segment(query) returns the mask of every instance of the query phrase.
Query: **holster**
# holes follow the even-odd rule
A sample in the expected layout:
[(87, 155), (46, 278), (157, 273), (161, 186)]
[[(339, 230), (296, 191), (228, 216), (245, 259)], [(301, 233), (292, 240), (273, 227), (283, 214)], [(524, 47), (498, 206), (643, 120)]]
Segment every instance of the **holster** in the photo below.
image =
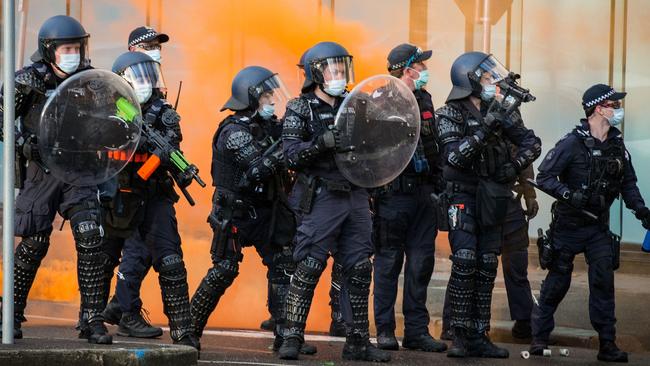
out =
[(306, 176), (302, 174), (299, 174), (296, 184), (301, 184), (303, 187), (303, 192), (300, 198), (299, 205), (299, 210), (305, 214), (309, 214), (312, 210), (314, 197), (315, 197), (317, 180), (315, 176)]
[(432, 193), (430, 196), (433, 206), (439, 232), (440, 231), (449, 231), (449, 222), (448, 218), (449, 202), (449, 198), (446, 192), (443, 192), (439, 194)]
[(552, 228), (545, 234), (541, 228), (538, 228), (538, 238), (537, 242), (538, 252), (538, 257), (541, 268), (545, 270), (550, 268), (552, 264), (554, 256), (554, 250), (552, 244)]

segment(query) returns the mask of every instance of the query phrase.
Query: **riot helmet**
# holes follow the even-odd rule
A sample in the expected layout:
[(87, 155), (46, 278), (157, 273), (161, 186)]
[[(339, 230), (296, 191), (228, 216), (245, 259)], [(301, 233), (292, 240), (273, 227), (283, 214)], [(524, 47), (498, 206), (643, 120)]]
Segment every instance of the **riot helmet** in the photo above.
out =
[[(256, 110), (261, 107), (260, 114), (264, 119), (265, 114), (270, 118), (273, 114), (271, 110), (278, 104), (285, 104), (289, 98), (289, 94), (284, 84), (278, 74), (260, 66), (250, 66), (239, 71), (233, 80), (231, 90), (231, 96), (221, 109), (221, 111), (228, 109), (233, 111)], [(266, 113), (261, 111), (266, 109)]]
[(119, 56), (114, 62), (111, 70), (125, 79), (134, 89), (140, 104), (146, 103), (150, 98), (153, 93), (154, 89), (162, 89), (166, 88), (160, 64), (144, 53), (140, 52), (126, 52)]
[[(41, 27), (38, 34), (38, 53), (32, 56), (33, 61), (43, 61), (51, 64), (59, 70), (68, 75), (79, 69), (87, 68), (90, 64), (88, 45), (89, 35), (81, 24), (75, 19), (71, 17), (63, 15), (57, 15), (46, 20)], [(59, 55), (61, 59), (57, 64), (55, 52), (58, 46), (79, 43), (79, 53), (74, 52)]]
[(446, 101), (460, 100), (471, 95), (481, 98), (481, 93), (483, 89), (481, 80), (485, 78), (489, 85), (495, 85), (508, 76), (509, 72), (493, 55), (480, 52), (467, 52), (458, 57), (453, 63), (450, 74), (453, 87)]
[(333, 42), (322, 42), (313, 46), (307, 53), (305, 57), (305, 82), (303, 85), (303, 91), (310, 88), (314, 84), (318, 84), (321, 89), (328, 94), (334, 96), (338, 96), (343, 93), (347, 84), (354, 82), (354, 74), (352, 57), (344, 47), (337, 43)]

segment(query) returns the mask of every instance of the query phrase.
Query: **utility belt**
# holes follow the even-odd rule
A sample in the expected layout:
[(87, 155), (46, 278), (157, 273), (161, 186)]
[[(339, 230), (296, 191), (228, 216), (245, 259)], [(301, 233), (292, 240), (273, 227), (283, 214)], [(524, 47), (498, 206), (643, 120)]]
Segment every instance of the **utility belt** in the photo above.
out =
[(322, 188), (334, 193), (349, 193), (354, 190), (360, 188), (348, 182), (344, 182), (336, 181), (312, 175), (308, 175), (303, 173), (299, 173), (297, 179), (297, 184), (303, 185), (304, 189), (299, 204), (299, 210), (306, 214), (310, 213), (313, 206), (313, 201), (318, 188)]
[(394, 180), (388, 184), (380, 188), (379, 191), (380, 194), (385, 193), (397, 193), (410, 194), (415, 193), (418, 188), (424, 185), (433, 184), (429, 176), (421, 175), (410, 175), (404, 174), (399, 176)]
[(609, 220), (610, 216), (608, 210), (599, 214), (597, 219), (594, 219), (573, 208), (566, 206), (561, 208), (561, 213), (556, 201), (552, 206), (551, 212), (553, 218), (552, 222), (555, 227), (567, 227), (571, 228), (597, 225), (605, 228), (609, 228)]
[(451, 181), (446, 184), (447, 188), (446, 189), (446, 193), (450, 194), (453, 193), (464, 193), (474, 195), (477, 193), (477, 185), (464, 183), (460, 182), (451, 182)]

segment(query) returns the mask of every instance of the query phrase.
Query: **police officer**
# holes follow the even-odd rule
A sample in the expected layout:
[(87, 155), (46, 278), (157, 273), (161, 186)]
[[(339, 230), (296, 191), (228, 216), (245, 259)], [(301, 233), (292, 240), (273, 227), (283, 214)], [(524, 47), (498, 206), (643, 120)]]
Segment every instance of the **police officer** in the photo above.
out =
[[(503, 227), (502, 268), (511, 319), (515, 321), (511, 331), (514, 338), (526, 339), (531, 337), (530, 319), (532, 314), (533, 302), (531, 288), (528, 279), (528, 248), (529, 244), (528, 229), (528, 221), (535, 217), (539, 208), (534, 187), (526, 180), (534, 178), (533, 166), (531, 164), (521, 172), (511, 184), (516, 196), (507, 202), (507, 214)], [(446, 292), (443, 313), (443, 328), (441, 338), (447, 340), (453, 340), (453, 334), (451, 330), (451, 305), (449, 301), (449, 292)], [(510, 116), (513, 123), (524, 124), (518, 111)], [(513, 144), (512, 149), (513, 158), (516, 158), (517, 148)], [(527, 209), (523, 209), (521, 201), (522, 196)], [(503, 99), (503, 95), (497, 94), (496, 98)], [(482, 103), (482, 109), (486, 108), (488, 104)], [(505, 101), (506, 107), (509, 101)]]
[(15, 251), (14, 282), (15, 303), (14, 324), (14, 338), (22, 338), (21, 323), (25, 321), (24, 312), (28, 295), (38, 269), (49, 248), (52, 223), (57, 212), (65, 219), (70, 221), (77, 252), (77, 275), (84, 316), (88, 320), (80, 334), (91, 343), (111, 344), (112, 339), (104, 325), (101, 313), (106, 304), (102, 295), (104, 257), (101, 248), (101, 228), (97, 187), (69, 185), (46, 173), (44, 165), (40, 160), (37, 137), (41, 112), (50, 93), (67, 78), (77, 72), (90, 68), (88, 45), (89, 35), (78, 21), (68, 16), (59, 15), (47, 19), (38, 32), (38, 51), (31, 57), (34, 63), (16, 72), (16, 116), (20, 118), (17, 151), (17, 168), (22, 174), (16, 178), (20, 191), (16, 201), (15, 234), (22, 238)]
[(615, 304), (614, 271), (619, 265), (620, 238), (609, 232), (609, 211), (614, 199), (620, 195), (628, 208), (632, 210), (645, 228), (650, 230), (650, 212), (640, 194), (630, 155), (626, 149), (621, 132), (617, 127), (623, 120), (624, 114), (621, 102), (627, 93), (617, 92), (608, 85), (598, 84), (587, 89), (583, 95), (582, 102), (586, 118), (550, 150), (540, 166), (537, 181), (541, 189), (559, 198), (553, 205), (553, 220), (551, 226), (552, 261), (546, 278), (542, 285), (538, 306), (533, 311), (532, 323), (533, 339), (530, 350), (532, 354), (541, 355), (548, 344), (549, 336), (554, 327), (554, 313), (569, 289), (575, 254), (584, 252), (588, 265), (589, 289), (589, 314), (592, 325), (599, 335), (600, 345), (598, 360), (613, 362), (628, 362), (627, 353), (620, 350), (615, 343)]
[(331, 125), (343, 99), (341, 96), (352, 78), (352, 56), (341, 45), (331, 42), (322, 42), (313, 46), (308, 52), (305, 59), (306, 79), (302, 95), (288, 103), (282, 135), (284, 152), (289, 168), (298, 172), (297, 181), (290, 195), (291, 206), (299, 208), (300, 222), (297, 230), (294, 257), (298, 267), (292, 278), (286, 303), (287, 321), (283, 344), (280, 350), (280, 359), (297, 359), (301, 345), (304, 341), (304, 331), (315, 287), (325, 267), (328, 258), (331, 253), (343, 269), (341, 303), (346, 325), (346, 341), (343, 351), (343, 359), (373, 361), (389, 361), (391, 355), (374, 347), (369, 340), (368, 301), (372, 271), (370, 257), (373, 251), (371, 240), (371, 222), (367, 190), (352, 185), (345, 179), (335, 164), (334, 152), (346, 150), (341, 146), (340, 133)]
[[(118, 241), (118, 247), (123, 250), (120, 266), (120, 274), (116, 283), (115, 295), (110, 300), (103, 314), (106, 322), (110, 324), (119, 325), (118, 335), (147, 338), (156, 337), (162, 335), (162, 328), (154, 327), (141, 315), (142, 309), (142, 301), (140, 297), (140, 288), (143, 281), (152, 265), (152, 257), (149, 248), (143, 243), (131, 238), (131, 239)], [(151, 27), (143, 26), (135, 29), (130, 33), (127, 46), (129, 51), (144, 53), (160, 64), (161, 58), (161, 44), (169, 41), (169, 36), (163, 33), (159, 33)], [(155, 99), (160, 103), (146, 103), (155, 115), (164, 112), (161, 107), (166, 104), (165, 110), (169, 109), (170, 104), (163, 100), (168, 88), (161, 82), (155, 90), (163, 98)], [(109, 287), (119, 256), (109, 255), (114, 260), (106, 266), (106, 280)], [(122, 323), (123, 314), (119, 298), (132, 316), (126, 317)], [(117, 235), (126, 239), (130, 237), (129, 230), (117, 230)], [(149, 87), (137, 89), (136, 93), (149, 93)], [(108, 250), (115, 252), (114, 248)], [(144, 86), (138, 83), (138, 87)]]
[[(498, 265), (498, 256), (502, 243), (502, 226), (505, 221), (507, 201), (513, 199), (509, 183), (540, 155), (541, 143), (531, 130), (513, 122), (494, 99), (498, 82), (507, 76), (508, 72), (493, 56), (480, 52), (469, 52), (457, 57), (451, 68), (452, 89), (445, 105), (437, 111), (436, 129), (441, 143), (444, 162), (443, 176), (447, 184), (446, 194), (449, 198), (449, 238), (452, 250), (452, 267), (448, 288), (452, 311), (451, 326), (454, 332), (453, 344), (447, 353), (448, 357), (481, 357), (504, 358), (509, 356), (508, 351), (493, 344), (488, 337), (491, 315), (490, 310), (492, 293)], [(515, 158), (511, 154), (509, 142), (518, 148)], [(494, 108), (482, 109), (482, 100), (489, 103)]]
[[(239, 262), (243, 259), (242, 247), (254, 245), (267, 269), (267, 278), (270, 284), (269, 308), (276, 322), (274, 349), (279, 349), (282, 339), (279, 329), (284, 325), (283, 304), (288, 290), (290, 275), (295, 267), (291, 255), (291, 244), (295, 231), (295, 220), (285, 198), (286, 172), (280, 140), (282, 126), (275, 115), (275, 105), (287, 100), (288, 94), (278, 75), (263, 67), (252, 66), (242, 69), (233, 79), (231, 96), (221, 109), (234, 111), (222, 122), (214, 135), (212, 169), (213, 184), (216, 188), (213, 197), (213, 209), (208, 220), (214, 232), (211, 250), (213, 265), (201, 282), (192, 299), (192, 313), (195, 334), (200, 337), (207, 322), (222, 296), (238, 275)], [(315, 347), (308, 346), (301, 351), (312, 355), (316, 351)]]
[[(180, 199), (174, 189), (174, 180), (182, 189), (190, 184), (193, 178), (174, 168), (169, 151), (162, 153), (153, 141), (153, 135), (145, 134), (133, 159), (118, 176), (118, 189), (106, 213), (107, 239), (103, 248), (113, 263), (117, 263), (123, 246), (124, 250), (117, 286), (125, 278), (142, 275), (142, 273), (131, 273), (125, 265), (130, 255), (128, 248), (144, 246), (151, 255), (151, 263), (158, 274), (165, 314), (169, 320), (170, 333), (173, 343), (187, 345), (199, 349), (200, 345), (192, 330), (187, 276), (181, 248), (181, 239), (178, 231), (174, 204)], [(160, 89), (165, 87), (159, 63), (144, 53), (126, 52), (115, 60), (112, 70), (126, 80), (134, 89), (143, 112), (143, 124), (165, 137), (174, 149), (179, 149), (182, 138), (179, 115), (163, 97)], [(131, 302), (121, 299), (117, 293), (122, 312), (118, 334), (128, 336), (153, 337), (162, 335), (157, 328), (151, 327), (141, 314), (141, 309), (133, 306)], [(149, 166), (149, 159), (160, 160), (160, 166), (145, 171)], [(112, 272), (114, 265), (108, 269)]]
[(447, 349), (447, 345), (434, 339), (429, 333), (429, 314), (426, 306), (427, 290), (433, 271), (434, 264), (435, 238), (437, 233), (435, 213), (431, 205), (430, 194), (438, 190), (441, 173), (437, 145), (434, 134), (434, 111), (431, 95), (424, 89), (429, 77), (425, 61), (431, 57), (432, 51), (423, 51), (412, 44), (401, 44), (391, 50), (388, 56), (388, 70), (391, 75), (401, 79), (415, 94), (420, 111), (421, 124), (419, 141), (410, 165), (393, 182), (377, 190), (374, 201), (375, 212), (373, 234), (376, 251), (374, 259), (374, 311), (378, 348), (398, 351), (399, 346), (395, 337), (395, 305), (399, 277), (406, 256), (404, 279), (403, 307), (405, 328), (402, 347), (429, 352), (442, 352)]

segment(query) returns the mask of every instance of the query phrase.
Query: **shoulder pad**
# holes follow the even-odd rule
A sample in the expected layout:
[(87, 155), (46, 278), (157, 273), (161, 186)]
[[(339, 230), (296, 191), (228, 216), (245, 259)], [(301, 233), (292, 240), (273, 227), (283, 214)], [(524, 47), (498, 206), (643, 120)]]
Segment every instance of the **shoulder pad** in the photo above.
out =
[(300, 97), (290, 100), (287, 104), (287, 109), (288, 109), (302, 116), (307, 117), (310, 115), (310, 111), (309, 102), (304, 98)]
[(462, 123), (463, 121), (463, 117), (461, 111), (454, 107), (448, 104), (447, 104), (435, 111), (437, 117), (440, 118), (444, 117), (454, 122), (458, 123)]
[(46, 91), (46, 86), (45, 82), (42, 77), (33, 66), (29, 66), (17, 71), (15, 81), (17, 87), (21, 87), (30, 89), (38, 92), (44, 94)]
[(242, 129), (239, 129), (232, 132), (228, 137), (226, 141), (226, 145), (227, 149), (232, 150), (237, 150), (249, 144), (253, 141), (253, 136), (249, 132)]
[(171, 127), (179, 125), (180, 120), (181, 118), (179, 114), (172, 108), (166, 108), (163, 112), (161, 116), (161, 122), (167, 127)]

